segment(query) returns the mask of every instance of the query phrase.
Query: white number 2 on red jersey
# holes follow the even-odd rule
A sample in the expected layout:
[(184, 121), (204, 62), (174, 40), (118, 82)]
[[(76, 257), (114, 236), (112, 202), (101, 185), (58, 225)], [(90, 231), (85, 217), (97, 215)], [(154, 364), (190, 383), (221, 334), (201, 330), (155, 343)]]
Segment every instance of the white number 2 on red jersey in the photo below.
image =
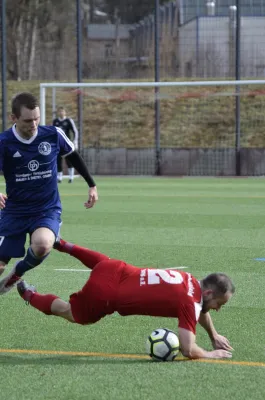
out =
[(167, 283), (172, 284), (180, 284), (183, 282), (183, 278), (181, 274), (177, 271), (171, 270), (151, 269), (148, 269), (147, 271), (148, 277), (147, 283), (151, 285), (154, 284), (158, 284), (162, 281), (161, 280)]

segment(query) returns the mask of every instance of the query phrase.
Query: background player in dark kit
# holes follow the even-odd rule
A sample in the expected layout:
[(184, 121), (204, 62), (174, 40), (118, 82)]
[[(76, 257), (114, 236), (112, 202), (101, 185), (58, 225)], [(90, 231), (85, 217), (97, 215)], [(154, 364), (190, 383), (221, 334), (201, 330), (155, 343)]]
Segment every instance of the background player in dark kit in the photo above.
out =
[[(73, 141), (76, 150), (78, 147), (78, 131), (76, 127), (75, 123), (72, 118), (67, 117), (66, 111), (64, 107), (59, 107), (58, 109), (57, 116), (53, 121), (53, 125), (62, 129), (65, 133), (68, 138)], [(59, 154), (57, 159), (58, 179), (59, 184), (62, 181), (63, 171), (62, 165), (63, 161), (63, 157)], [(68, 182), (71, 183), (73, 182), (74, 174), (74, 169), (72, 164), (69, 159), (68, 160), (66, 156), (65, 160), (68, 168), (69, 180)]]

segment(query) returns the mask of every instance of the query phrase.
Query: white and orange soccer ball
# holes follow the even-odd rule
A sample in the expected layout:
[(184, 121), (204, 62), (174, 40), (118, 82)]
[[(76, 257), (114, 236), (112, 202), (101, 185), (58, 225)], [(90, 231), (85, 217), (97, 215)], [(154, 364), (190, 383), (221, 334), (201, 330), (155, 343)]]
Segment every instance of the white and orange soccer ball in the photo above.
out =
[(164, 328), (155, 329), (147, 339), (146, 344), (146, 350), (148, 354), (153, 360), (158, 361), (173, 361), (179, 353), (180, 349), (178, 336), (172, 331), (168, 329)]

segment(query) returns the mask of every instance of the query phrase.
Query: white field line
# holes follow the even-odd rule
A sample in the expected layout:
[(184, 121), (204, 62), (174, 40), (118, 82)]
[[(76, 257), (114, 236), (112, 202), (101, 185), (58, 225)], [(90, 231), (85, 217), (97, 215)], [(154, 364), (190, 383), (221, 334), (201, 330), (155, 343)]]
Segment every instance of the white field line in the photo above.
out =
[[(54, 269), (55, 271), (68, 272), (84, 272), (91, 273), (91, 270), (87, 269), (73, 269), (67, 268), (64, 268), (60, 269)], [(171, 267), (163, 268), (167, 270), (184, 269), (189, 268), (191, 267), (183, 266), (179, 266), (177, 267)]]
[(89, 269), (74, 269), (66, 268), (64, 269), (54, 269), (55, 271), (70, 272), (84, 272), (91, 273), (91, 270)]

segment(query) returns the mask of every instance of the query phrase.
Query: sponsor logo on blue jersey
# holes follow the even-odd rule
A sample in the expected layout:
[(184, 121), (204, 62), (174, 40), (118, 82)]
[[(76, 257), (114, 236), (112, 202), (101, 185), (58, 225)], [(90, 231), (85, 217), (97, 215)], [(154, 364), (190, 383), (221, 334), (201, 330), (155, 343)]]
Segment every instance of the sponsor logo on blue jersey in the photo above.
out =
[(3, 171), (6, 182), (6, 192), (8, 197), (4, 211), (6, 213), (21, 215), (32, 215), (52, 209), (56, 209), (61, 210), (61, 205), (57, 183), (57, 158), (58, 154), (65, 155), (70, 154), (74, 149), (74, 145), (60, 128), (44, 126), (39, 126), (38, 130), (34, 136), (28, 140), (21, 138), (17, 132), (15, 126), (1, 134), (0, 149), (0, 169)]

